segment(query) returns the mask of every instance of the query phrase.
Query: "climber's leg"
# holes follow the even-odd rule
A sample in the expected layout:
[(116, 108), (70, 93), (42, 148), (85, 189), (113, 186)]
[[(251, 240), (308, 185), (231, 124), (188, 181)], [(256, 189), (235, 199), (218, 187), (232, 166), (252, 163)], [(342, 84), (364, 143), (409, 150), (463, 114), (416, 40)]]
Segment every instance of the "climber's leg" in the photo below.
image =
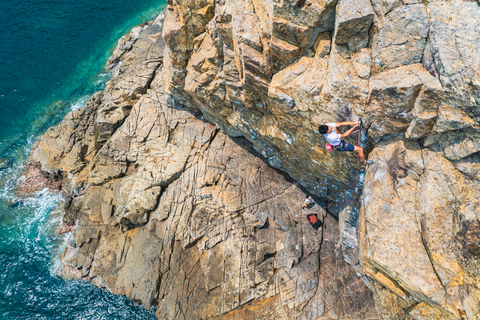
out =
[(342, 141), (342, 147), (338, 148), (335, 148), (336, 151), (346, 151), (353, 152), (351, 151), (357, 152), (360, 158), (364, 164), (369, 165), (373, 163), (373, 161), (366, 161), (365, 158), (363, 148), (358, 146), (355, 146), (344, 141)]
[(357, 152), (360, 158), (364, 164), (369, 165), (373, 163), (373, 161), (366, 161), (365, 158), (363, 148), (358, 146), (354, 146), (354, 150), (353, 151)]
[(365, 160), (363, 148), (358, 146), (354, 146), (354, 150), (353, 151), (357, 152), (360, 158), (363, 162), (364, 164), (365, 162)]

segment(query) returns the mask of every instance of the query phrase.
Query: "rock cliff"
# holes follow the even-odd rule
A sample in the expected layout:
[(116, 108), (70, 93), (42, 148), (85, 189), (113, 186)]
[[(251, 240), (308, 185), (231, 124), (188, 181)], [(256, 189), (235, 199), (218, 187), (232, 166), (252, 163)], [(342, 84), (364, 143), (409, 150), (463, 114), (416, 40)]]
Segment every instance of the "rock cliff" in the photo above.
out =
[[(64, 223), (75, 228), (63, 257), (66, 268), (78, 276), (147, 306), (158, 305), (158, 319), (480, 319), (480, 214), (480, 156), (480, 6), (474, 1), (296, 0), (169, 0), (167, 8), (156, 20), (139, 26), (121, 40), (109, 63), (114, 75), (104, 91), (94, 94), (85, 107), (71, 112), (59, 126), (50, 129), (32, 149), (31, 164), (56, 186), (61, 176), (66, 198)], [(327, 152), (324, 139), (316, 130), (321, 123), (361, 119), (364, 123), (362, 142), (375, 164), (358, 172), (354, 153)], [(307, 192), (317, 197), (314, 210), (328, 227), (317, 232), (307, 224), (300, 206)], [(360, 187), (355, 181), (360, 173)]]

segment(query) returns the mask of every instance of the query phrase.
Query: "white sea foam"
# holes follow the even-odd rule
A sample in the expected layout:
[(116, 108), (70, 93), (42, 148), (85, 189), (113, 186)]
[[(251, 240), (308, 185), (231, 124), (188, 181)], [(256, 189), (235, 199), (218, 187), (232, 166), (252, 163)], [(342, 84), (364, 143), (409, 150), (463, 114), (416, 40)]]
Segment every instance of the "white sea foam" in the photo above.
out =
[(91, 96), (90, 95), (86, 96), (88, 95), (81, 97), (81, 98), (73, 103), (72, 102), (71, 110), (76, 110), (81, 108), (85, 106), (86, 102), (88, 101)]
[[(32, 244), (31, 246), (28, 245), (24, 248), (31, 248), (35, 254), (44, 255), (45, 250), (49, 251), (52, 258), (50, 267), (52, 273), (56, 273), (57, 266), (56, 262), (61, 252), (65, 246), (66, 236), (56, 234), (58, 227), (62, 222), (63, 210), (59, 205), (63, 200), (63, 196), (61, 192), (47, 190), (47, 188), (25, 197), (19, 197), (17, 194), (19, 189), (25, 180), (26, 162), (16, 160), (11, 167), (4, 171), (0, 181), (0, 203), (10, 203), (13, 207), (4, 213), (10, 227), (16, 230), (17, 238), (13, 239)], [(25, 146), (15, 154), (15, 158), (19, 158), (26, 159), (31, 148), (33, 139), (29, 138)], [(45, 239), (51, 239), (46, 242)]]

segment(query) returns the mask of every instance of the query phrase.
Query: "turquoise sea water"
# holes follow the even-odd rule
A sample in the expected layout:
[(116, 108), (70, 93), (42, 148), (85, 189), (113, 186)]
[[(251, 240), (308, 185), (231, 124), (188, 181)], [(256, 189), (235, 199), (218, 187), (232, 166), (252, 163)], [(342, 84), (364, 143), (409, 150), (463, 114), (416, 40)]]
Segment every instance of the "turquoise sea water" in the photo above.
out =
[(110, 75), (103, 67), (119, 38), (137, 24), (155, 17), (163, 8), (165, 0), (0, 0), (0, 158), (8, 159), (0, 162), (0, 319), (154, 319), (154, 310), (146, 310), (141, 306), (136, 306), (123, 296), (117, 296), (82, 281), (68, 281), (57, 276), (60, 266), (58, 261), (67, 240), (65, 235), (57, 236), (56, 231), (61, 221), (63, 198), (61, 194), (45, 190), (27, 198), (19, 199), (16, 192), (21, 184), (32, 144), (47, 128), (60, 122), (69, 111), (82, 106), (91, 94), (103, 88)]

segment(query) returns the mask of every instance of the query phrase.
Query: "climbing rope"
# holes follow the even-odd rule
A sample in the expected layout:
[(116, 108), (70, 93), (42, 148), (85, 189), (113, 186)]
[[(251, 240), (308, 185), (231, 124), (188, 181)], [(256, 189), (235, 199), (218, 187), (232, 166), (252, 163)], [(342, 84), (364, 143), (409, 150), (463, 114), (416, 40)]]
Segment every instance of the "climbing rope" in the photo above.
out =
[[(356, 181), (354, 190), (355, 192), (354, 196), (351, 200), (347, 200), (342, 202), (336, 202), (332, 204), (325, 206), (326, 207), (319, 206), (319, 208), (324, 209), (326, 212), (326, 209), (334, 206), (341, 205), (348, 203), (355, 202), (358, 200), (358, 188), (359, 174), (360, 168), (359, 170), (360, 162), (359, 155), (357, 152), (357, 160), (356, 177)], [(361, 128), (351, 133), (355, 133), (358, 132), (358, 138), (357, 145), (359, 146), (360, 144)], [(307, 207), (306, 209), (305, 207), (308, 216), (310, 214)]]
[[(360, 161), (359, 155), (357, 152), (357, 160), (356, 177), (356, 181), (354, 190), (355, 192), (354, 196), (351, 200), (347, 200), (342, 202), (336, 202), (324, 207), (320, 206), (318, 207), (325, 210), (327, 209), (334, 206), (341, 205), (348, 203), (355, 202), (357, 201), (358, 191), (359, 171), (361, 170), (359, 169)], [(357, 133), (358, 133), (357, 142), (358, 147), (360, 144), (361, 130), (362, 124), (360, 124), (360, 128), (357, 130), (352, 132), (352, 134)], [(158, 99), (153, 99), (153, 97), (151, 97), (153, 101), (165, 106), (170, 107), (172, 107), (171, 106), (164, 102), (162, 102)], [(308, 216), (309, 213), (310, 214), (307, 208), (305, 208)], [(163, 92), (158, 92), (161, 94), (166, 94)]]

